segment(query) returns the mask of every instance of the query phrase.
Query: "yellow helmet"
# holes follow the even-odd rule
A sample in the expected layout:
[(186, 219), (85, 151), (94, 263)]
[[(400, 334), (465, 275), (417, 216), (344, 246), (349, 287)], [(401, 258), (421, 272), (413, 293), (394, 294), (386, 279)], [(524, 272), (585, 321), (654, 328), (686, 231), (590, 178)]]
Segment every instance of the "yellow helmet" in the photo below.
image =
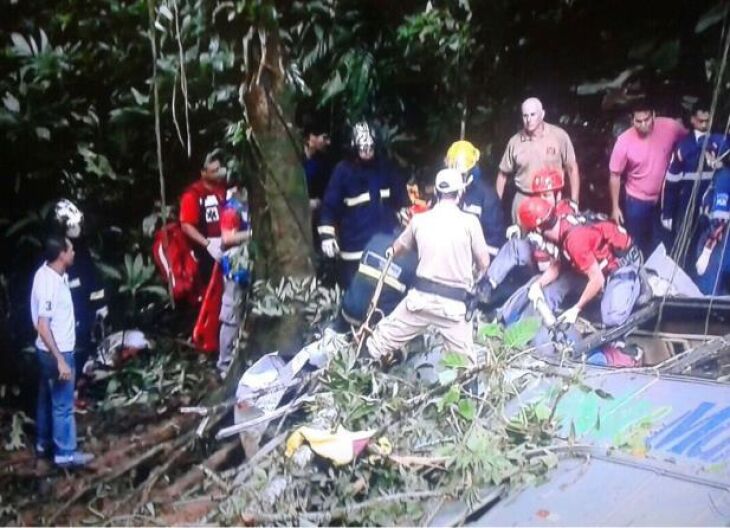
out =
[(445, 162), (447, 167), (456, 169), (463, 174), (468, 173), (478, 163), (480, 156), (480, 152), (470, 141), (460, 140), (453, 143), (449, 148), (446, 155)]

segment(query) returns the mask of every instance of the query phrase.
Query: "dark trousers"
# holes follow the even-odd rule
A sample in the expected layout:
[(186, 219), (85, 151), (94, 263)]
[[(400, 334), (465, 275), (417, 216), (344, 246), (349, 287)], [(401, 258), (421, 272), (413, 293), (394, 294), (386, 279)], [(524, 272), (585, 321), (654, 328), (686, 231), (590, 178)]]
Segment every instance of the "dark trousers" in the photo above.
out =
[(623, 214), (626, 229), (634, 242), (642, 252), (645, 259), (649, 257), (658, 244), (663, 241), (662, 229), (660, 222), (660, 211), (658, 203), (641, 200), (633, 197), (629, 195), (625, 195), (624, 200)]

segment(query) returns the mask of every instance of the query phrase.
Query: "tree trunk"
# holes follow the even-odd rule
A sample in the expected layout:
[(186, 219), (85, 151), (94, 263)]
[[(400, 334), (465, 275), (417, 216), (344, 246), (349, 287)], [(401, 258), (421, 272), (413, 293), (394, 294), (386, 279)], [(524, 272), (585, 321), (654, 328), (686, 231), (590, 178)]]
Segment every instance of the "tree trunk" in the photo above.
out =
[[(258, 70), (247, 72), (242, 91), (242, 103), (252, 134), (251, 141), (257, 173), (253, 179), (252, 205), (255, 210), (254, 221), (259, 220), (258, 233), (255, 237), (261, 253), (258, 263), (265, 265), (264, 274), (273, 279), (288, 275), (301, 277), (313, 273), (313, 258), (310, 216), (306, 183), (300, 156), (302, 149), (291, 124), (294, 111), (291, 91), (286, 83), (282, 69), (281, 51), (277, 28), (268, 28), (263, 54)], [(258, 228), (254, 225), (255, 235)]]

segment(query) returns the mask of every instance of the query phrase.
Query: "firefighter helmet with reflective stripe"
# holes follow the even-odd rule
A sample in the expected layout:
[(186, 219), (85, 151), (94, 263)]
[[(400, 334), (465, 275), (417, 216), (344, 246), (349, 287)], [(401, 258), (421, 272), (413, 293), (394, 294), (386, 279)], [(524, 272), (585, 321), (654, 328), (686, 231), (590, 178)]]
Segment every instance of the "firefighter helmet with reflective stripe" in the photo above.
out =
[(74, 203), (67, 199), (63, 199), (55, 204), (54, 211), (54, 219), (64, 230), (66, 235), (70, 238), (78, 238), (81, 234), (83, 219), (83, 214)]
[(480, 158), (480, 152), (470, 141), (460, 140), (453, 143), (449, 148), (446, 155), (445, 163), (448, 168), (456, 169), (463, 174), (467, 173), (476, 166)]
[(532, 180), (531, 191), (536, 194), (540, 194), (548, 192), (560, 191), (564, 186), (564, 179), (563, 172), (561, 169), (553, 167), (545, 167), (535, 172)]
[(536, 230), (546, 226), (554, 218), (554, 208), (549, 202), (542, 198), (536, 197), (528, 197), (519, 204), (517, 214), (519, 223), (525, 230), (530, 231)]
[(462, 175), (457, 169), (446, 168), (448, 169), (443, 169), (437, 174), (435, 182), (435, 188), (437, 192), (441, 194), (450, 193), (461, 191), (464, 189), (464, 183)]

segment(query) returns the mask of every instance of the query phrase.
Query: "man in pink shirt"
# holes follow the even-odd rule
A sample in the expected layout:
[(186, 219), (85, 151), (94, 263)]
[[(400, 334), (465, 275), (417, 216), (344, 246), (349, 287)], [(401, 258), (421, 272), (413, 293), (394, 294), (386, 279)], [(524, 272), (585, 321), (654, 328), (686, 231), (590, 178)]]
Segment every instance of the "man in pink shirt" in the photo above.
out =
[[(617, 223), (625, 225), (630, 235), (647, 258), (660, 240), (660, 216), (659, 201), (665, 177), (675, 143), (682, 139), (687, 132), (679, 122), (669, 118), (657, 117), (649, 104), (642, 102), (632, 109), (632, 127), (621, 134), (617, 139), (612, 152), (609, 165), (610, 175), (610, 191), (612, 206), (612, 217)], [(625, 189), (622, 209), (619, 204), (622, 176), (625, 176)]]

